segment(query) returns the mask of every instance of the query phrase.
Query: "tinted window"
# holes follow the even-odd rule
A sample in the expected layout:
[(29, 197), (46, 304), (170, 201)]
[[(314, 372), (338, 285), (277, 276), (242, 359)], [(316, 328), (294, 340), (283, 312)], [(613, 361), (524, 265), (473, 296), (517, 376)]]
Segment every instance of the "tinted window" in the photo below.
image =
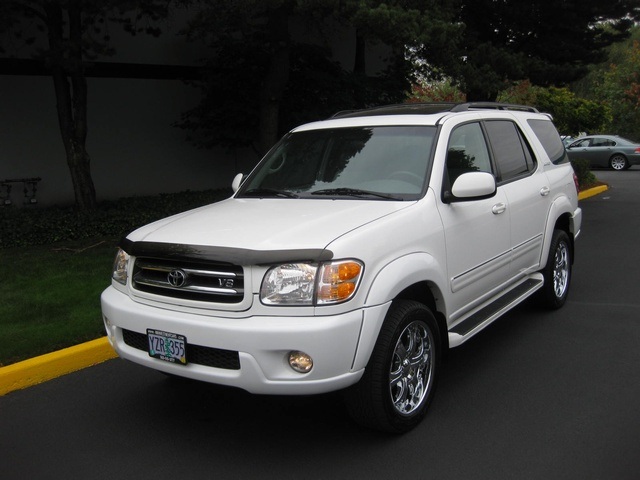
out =
[(604, 138), (593, 138), (591, 145), (593, 147), (600, 147), (615, 146), (615, 142), (611, 140)]
[(453, 131), (449, 140), (447, 158), (447, 171), (449, 178), (450, 184), (453, 184), (456, 178), (463, 173), (479, 171), (492, 173), (491, 163), (485, 139), (479, 123), (471, 123), (459, 126)]
[(539, 140), (552, 163), (557, 164), (569, 162), (569, 159), (564, 146), (556, 129), (550, 120), (543, 120), (531, 119), (527, 121)]
[(531, 154), (528, 148), (514, 123), (510, 121), (487, 121), (486, 124), (488, 134), (492, 145), (496, 163), (499, 171), (501, 181), (507, 181), (518, 176), (526, 174), (533, 169), (533, 162)]

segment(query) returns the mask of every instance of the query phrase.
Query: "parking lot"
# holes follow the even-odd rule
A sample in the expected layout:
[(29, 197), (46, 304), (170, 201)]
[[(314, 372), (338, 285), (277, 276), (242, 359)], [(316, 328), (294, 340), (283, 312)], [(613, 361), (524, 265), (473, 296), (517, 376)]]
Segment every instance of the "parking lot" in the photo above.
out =
[(313, 479), (336, 478), (503, 479), (637, 479), (640, 474), (640, 374), (640, 297), (638, 293), (640, 256), (640, 166), (622, 172), (596, 171), (597, 177), (611, 186), (607, 192), (581, 202), (584, 213), (583, 230), (578, 242), (570, 296), (565, 308), (552, 312), (541, 311), (532, 301), (516, 309), (446, 357), (437, 394), (424, 423), (404, 436), (383, 435), (356, 427), (347, 417), (338, 394), (304, 397), (253, 396), (241, 391), (174, 379), (118, 359), (0, 398), (0, 476), (4, 479), (45, 478), (92, 479), (111, 478), (298, 478)]

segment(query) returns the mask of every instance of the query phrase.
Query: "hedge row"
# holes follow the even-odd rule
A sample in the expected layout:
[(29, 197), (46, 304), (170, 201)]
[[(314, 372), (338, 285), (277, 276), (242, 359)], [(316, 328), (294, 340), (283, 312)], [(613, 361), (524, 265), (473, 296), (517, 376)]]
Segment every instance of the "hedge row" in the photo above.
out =
[(115, 201), (101, 202), (95, 211), (83, 212), (71, 207), (54, 207), (42, 208), (38, 206), (19, 208), (14, 207), (0, 208), (0, 248), (19, 247), (47, 244), (62, 241), (87, 239), (102, 236), (121, 237), (138, 227), (164, 217), (224, 199), (231, 195), (231, 191), (226, 189), (195, 192), (189, 191), (172, 194), (162, 194), (158, 196), (136, 197), (125, 198)]
[[(138, 227), (164, 217), (221, 200), (230, 196), (232, 191), (226, 189), (195, 192), (189, 191), (172, 194), (162, 194), (158, 196), (136, 197), (125, 198), (115, 201), (101, 202), (97, 210), (90, 212), (79, 211), (72, 207), (52, 207), (48, 208), (32, 207), (18, 208), (12, 207), (0, 208), (0, 248), (19, 247), (46, 244), (62, 241), (87, 239), (102, 236), (121, 237)], [(572, 163), (582, 189), (595, 185), (597, 180), (591, 172), (587, 161), (577, 160)]]

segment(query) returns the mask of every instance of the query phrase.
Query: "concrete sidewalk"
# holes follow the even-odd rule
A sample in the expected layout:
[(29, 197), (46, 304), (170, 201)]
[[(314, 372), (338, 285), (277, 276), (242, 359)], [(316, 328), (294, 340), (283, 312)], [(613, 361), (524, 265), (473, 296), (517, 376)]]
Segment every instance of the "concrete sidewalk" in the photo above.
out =
[[(110, 345), (106, 337), (20, 362), (0, 368), (0, 397), (12, 391), (29, 387), (87, 367), (95, 365), (118, 356)], [(580, 200), (600, 194), (608, 189), (607, 185), (603, 185), (581, 192), (579, 196)]]

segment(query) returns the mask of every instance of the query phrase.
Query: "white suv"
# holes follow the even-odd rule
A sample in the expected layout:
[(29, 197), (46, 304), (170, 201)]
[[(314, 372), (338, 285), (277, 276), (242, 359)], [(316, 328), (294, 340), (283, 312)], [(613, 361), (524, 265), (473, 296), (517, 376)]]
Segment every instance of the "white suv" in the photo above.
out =
[(120, 357), (174, 375), (237, 387), (259, 394), (311, 394), (345, 389), (348, 409), (359, 423), (385, 431), (405, 432), (422, 420), (434, 393), (443, 349), (460, 345), (535, 292), (540, 302), (555, 309), (563, 306), (569, 289), (574, 246), (581, 224), (576, 180), (562, 142), (549, 116), (528, 107), (489, 103), (397, 105), (337, 114), (331, 119), (301, 126), (286, 135), (247, 176), (234, 179), (235, 194), (229, 199), (152, 223), (126, 236), (117, 255), (111, 285), (102, 295), (102, 307), (107, 336)]

